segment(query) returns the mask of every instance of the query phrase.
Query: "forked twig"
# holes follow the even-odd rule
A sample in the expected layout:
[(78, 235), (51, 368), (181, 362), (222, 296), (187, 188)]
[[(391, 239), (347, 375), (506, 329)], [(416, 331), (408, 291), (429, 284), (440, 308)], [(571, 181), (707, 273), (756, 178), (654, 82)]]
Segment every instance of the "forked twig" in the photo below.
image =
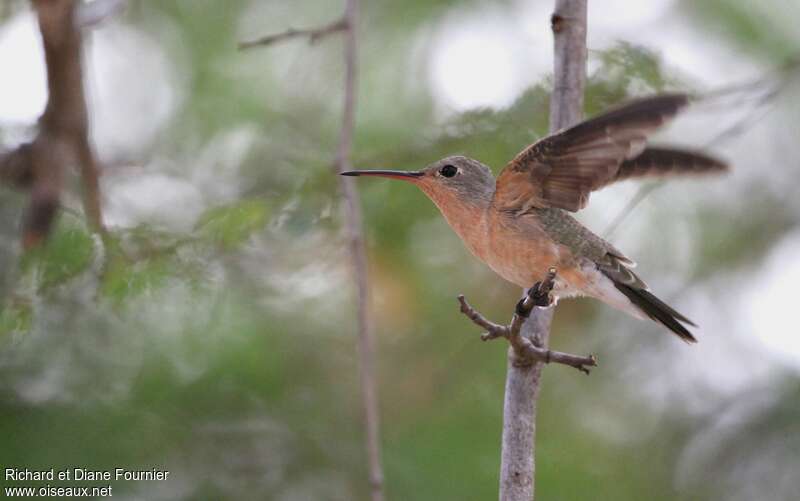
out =
[(307, 37), (312, 45), (327, 36), (336, 33), (346, 31), (349, 25), (346, 16), (336, 21), (316, 28), (302, 29), (298, 29), (290, 28), (283, 32), (262, 37), (255, 40), (240, 42), (238, 46), (239, 50), (246, 50), (251, 48), (268, 46), (276, 43), (295, 38), (302, 38)]
[(556, 275), (556, 270), (551, 267), (544, 281), (539, 282), (529, 289), (524, 298), (520, 300), (508, 325), (500, 325), (489, 320), (469, 304), (463, 295), (459, 295), (460, 311), (474, 323), (487, 331), (480, 338), (485, 341), (501, 338), (506, 338), (517, 356), (517, 363), (521, 365), (528, 365), (536, 361), (547, 363), (556, 363), (571, 366), (587, 374), (591, 373), (589, 367), (597, 367), (597, 360), (594, 355), (580, 356), (551, 350), (537, 346), (530, 340), (520, 334), (522, 325), (535, 306), (548, 307), (552, 306), (552, 299), (550, 295)]

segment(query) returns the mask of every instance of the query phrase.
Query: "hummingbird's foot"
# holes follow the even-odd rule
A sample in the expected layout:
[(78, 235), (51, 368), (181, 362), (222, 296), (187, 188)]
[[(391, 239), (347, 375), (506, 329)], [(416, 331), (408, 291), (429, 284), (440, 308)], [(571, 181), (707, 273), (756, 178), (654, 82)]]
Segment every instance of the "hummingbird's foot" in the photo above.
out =
[(553, 299), (549, 291), (552, 289), (552, 283), (548, 288), (544, 282), (537, 282), (529, 291), (529, 295), (533, 301), (533, 306), (548, 307), (553, 304)]
[(593, 355), (581, 356), (554, 351), (536, 345), (529, 339), (521, 335), (520, 331), (525, 320), (530, 314), (534, 306), (547, 307), (553, 303), (550, 293), (553, 288), (556, 275), (556, 268), (550, 268), (547, 275), (543, 281), (537, 282), (517, 304), (511, 322), (507, 325), (497, 324), (487, 319), (470, 305), (462, 294), (458, 296), (461, 312), (477, 325), (487, 330), (480, 338), (485, 341), (500, 338), (505, 338), (511, 346), (518, 364), (523, 365), (529, 365), (536, 361), (544, 363), (556, 363), (571, 366), (588, 375), (590, 368), (597, 366), (597, 360)]
[[(573, 367), (589, 375), (589, 368), (597, 366), (597, 360), (593, 355), (581, 356), (549, 350), (549, 349), (537, 346), (529, 339), (521, 335), (520, 331), (525, 318), (529, 315), (534, 305), (533, 296), (530, 292), (518, 303), (510, 324), (506, 325), (497, 324), (489, 320), (471, 306), (463, 295), (459, 295), (460, 311), (474, 323), (487, 330), (480, 338), (487, 341), (499, 338), (505, 338), (511, 346), (514, 352), (517, 365), (526, 366), (536, 361), (547, 363), (557, 363)], [(541, 292), (546, 290), (547, 297), (552, 286), (552, 279), (555, 275), (555, 270), (551, 270), (553, 275), (547, 274), (551, 285), (547, 285), (547, 278), (544, 284), (538, 283), (532, 289)]]
[[(554, 283), (556, 276), (556, 269), (551, 267), (548, 272), (544, 280), (536, 283), (529, 289), (527, 295), (532, 300), (532, 304), (527, 309), (527, 313), (523, 316), (527, 318), (533, 306), (545, 307), (550, 307), (554, 302), (553, 298), (550, 294), (555, 284)], [(522, 310), (519, 308), (526, 306), (521, 304), (524, 300), (517, 305), (517, 313), (521, 315), (524, 313), (524, 309)]]
[(532, 309), (535, 304), (535, 300), (533, 301), (527, 301), (527, 297), (524, 297), (518, 301), (515, 307), (515, 313), (520, 317), (524, 318), (528, 318)]

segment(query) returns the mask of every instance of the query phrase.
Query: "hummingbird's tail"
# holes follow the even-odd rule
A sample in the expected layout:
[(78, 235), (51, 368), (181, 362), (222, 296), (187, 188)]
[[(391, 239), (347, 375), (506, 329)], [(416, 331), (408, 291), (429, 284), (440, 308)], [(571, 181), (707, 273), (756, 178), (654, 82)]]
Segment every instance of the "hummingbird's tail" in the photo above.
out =
[(595, 290), (601, 293), (596, 297), (639, 318), (649, 318), (663, 325), (686, 342), (692, 343), (697, 342), (695, 338), (683, 324), (696, 327), (696, 324), (652, 294), (645, 283), (631, 270), (633, 263), (611, 247), (604, 259), (595, 263), (596, 268), (603, 276), (602, 285)]
[(683, 324), (686, 324), (697, 327), (694, 323), (686, 317), (675, 310), (644, 288), (638, 288), (618, 281), (609, 276), (617, 289), (623, 294), (640, 310), (648, 317), (657, 322), (662, 324), (685, 341), (694, 344), (697, 340)]

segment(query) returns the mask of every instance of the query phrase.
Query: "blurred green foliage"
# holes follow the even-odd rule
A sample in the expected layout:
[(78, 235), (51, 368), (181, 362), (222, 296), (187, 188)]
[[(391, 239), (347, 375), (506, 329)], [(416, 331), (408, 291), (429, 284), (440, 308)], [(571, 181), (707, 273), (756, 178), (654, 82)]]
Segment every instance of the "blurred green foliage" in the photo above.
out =
[(226, 206), (213, 209), (206, 213), (200, 220), (198, 224), (198, 232), (216, 242), (226, 250), (230, 250), (243, 243), (255, 232), (263, 229), (269, 220), (269, 208), (263, 200), (246, 200), (241, 202)]
[(63, 222), (57, 225), (45, 245), (25, 255), (21, 263), (22, 270), (26, 273), (36, 273), (41, 287), (45, 289), (52, 286), (60, 284), (81, 273), (89, 266), (93, 255), (93, 244), (92, 239), (87, 230), (78, 223)]

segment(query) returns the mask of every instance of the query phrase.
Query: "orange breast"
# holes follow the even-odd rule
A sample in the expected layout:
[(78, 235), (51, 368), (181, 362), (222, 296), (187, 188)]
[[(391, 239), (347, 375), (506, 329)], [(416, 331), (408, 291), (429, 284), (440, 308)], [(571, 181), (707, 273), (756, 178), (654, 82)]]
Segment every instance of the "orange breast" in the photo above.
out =
[(574, 259), (569, 249), (556, 244), (532, 218), (521, 219), (493, 212), (488, 218), (488, 251), (485, 261), (494, 271), (507, 280), (521, 287), (529, 287), (543, 279), (551, 267), (556, 267), (560, 279), (567, 279), (566, 274), (574, 270)]
[(505, 280), (524, 288), (528, 287), (544, 279), (550, 267), (556, 267), (558, 273), (557, 288), (581, 287), (583, 279), (569, 248), (557, 244), (551, 239), (533, 216), (517, 217), (496, 211), (493, 207), (481, 207), (466, 203), (444, 192), (425, 192), (439, 208), (449, 224), (461, 238), (469, 250)]
[(429, 196), (439, 209), (452, 229), (457, 233), (471, 253), (483, 261), (487, 262), (488, 245), (487, 230), (488, 222), (485, 208), (462, 202), (446, 193), (430, 193)]

